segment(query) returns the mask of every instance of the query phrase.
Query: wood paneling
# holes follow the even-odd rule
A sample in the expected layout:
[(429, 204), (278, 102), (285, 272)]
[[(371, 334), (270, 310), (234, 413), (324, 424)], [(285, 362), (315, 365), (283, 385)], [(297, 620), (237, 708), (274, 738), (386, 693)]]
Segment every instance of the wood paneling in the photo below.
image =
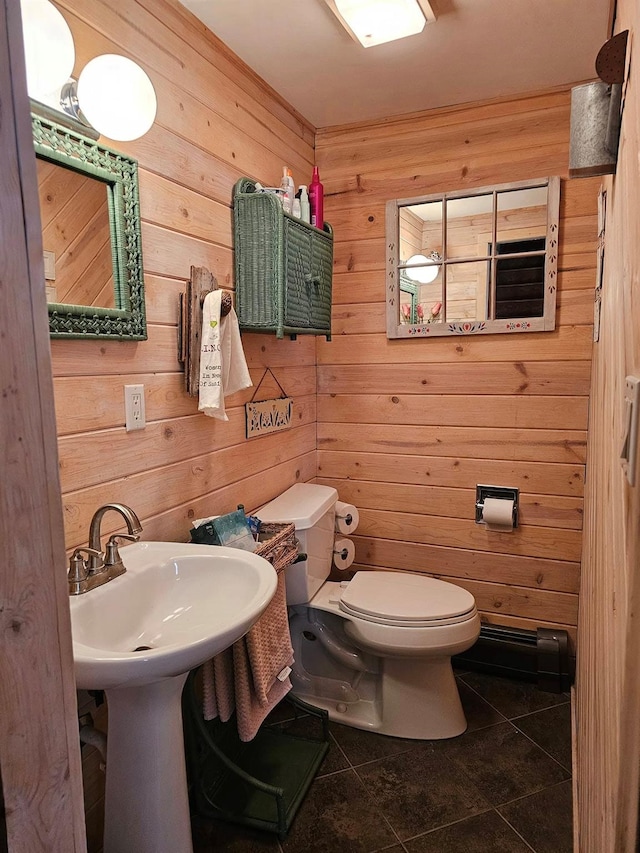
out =
[[(162, 462), (158, 464), (158, 458), (152, 456), (146, 465), (131, 465), (130, 470), (126, 470), (129, 457), (123, 455), (125, 472), (118, 471), (119, 477), (111, 482), (110, 487), (118, 490), (119, 500), (125, 503), (133, 502), (142, 516), (151, 516), (206, 495), (218, 508), (208, 513), (210, 515), (233, 510), (240, 501), (249, 510), (255, 507), (244, 494), (244, 484), (249, 472), (265, 474), (278, 465), (305, 455), (313, 441), (314, 424), (291, 430), (285, 448), (282, 444), (282, 437), (276, 434), (265, 436), (245, 445), (237, 443), (216, 453), (188, 456), (193, 447), (184, 442), (177, 444), (174, 453), (167, 453), (161, 442), (158, 443), (158, 454)], [(82, 544), (86, 536), (86, 531), (100, 496), (104, 489), (104, 484), (98, 483), (66, 492), (64, 496), (65, 522), (67, 541), (70, 547)], [(225, 510), (214, 497), (217, 490), (230, 485), (235, 485), (236, 499), (231, 496), (232, 489), (225, 490), (232, 502)], [(122, 527), (121, 520), (115, 515), (105, 520), (103, 527), (105, 535)], [(186, 526), (181, 539), (188, 539), (189, 530)], [(113, 443), (114, 454), (120, 451), (119, 444)], [(162, 470), (162, 483), (158, 483), (158, 469)], [(139, 449), (140, 456), (144, 459), (146, 449)], [(315, 414), (312, 409), (307, 415), (312, 418)], [(237, 462), (241, 455), (243, 462), (242, 467)], [(109, 435), (105, 435), (105, 441), (108, 445)], [(199, 422), (204, 418), (196, 415)], [(176, 456), (178, 461), (170, 463)]]
[[(200, 413), (185, 417), (164, 419), (147, 424), (145, 429), (129, 433), (120, 428), (77, 434), (61, 438), (59, 443), (60, 475), (64, 493), (93, 485), (108, 483), (144, 471), (155, 469), (157, 477), (161, 477), (164, 467), (181, 460), (197, 458), (204, 451), (211, 453), (228, 447), (235, 448), (236, 466), (236, 480), (240, 481), (252, 471), (245, 461), (254, 458), (259, 463), (259, 448), (270, 446), (269, 437), (277, 449), (293, 442), (292, 436), (288, 434), (286, 444), (278, 433), (249, 442), (245, 442), (245, 418), (244, 407), (235, 407), (228, 410), (228, 422), (207, 419)], [(315, 398), (308, 399), (308, 405), (302, 400), (296, 400), (294, 423), (308, 424), (307, 449), (315, 449)], [(110, 458), (107, 468), (95, 464), (95, 459)]]
[[(589, 325), (561, 326), (552, 332), (529, 333), (520, 335), (503, 334), (504, 345), (497, 345), (494, 336), (442, 338), (432, 339), (427, 347), (415, 346), (415, 340), (387, 340), (385, 333), (365, 334), (341, 335), (333, 338), (331, 342), (318, 341), (318, 364), (365, 364), (369, 365), (388, 364), (408, 365), (412, 364), (481, 363), (509, 362), (518, 364), (529, 361), (589, 361), (591, 357), (592, 341), (592, 331)], [(384, 287), (384, 274), (380, 275), (380, 289)]]
[(470, 407), (467, 395), (430, 395), (426, 407), (421, 395), (369, 395), (361, 393), (351, 398), (332, 392), (319, 399), (318, 415), (320, 420), (329, 422), (412, 425), (455, 426), (463, 424), (470, 427), (513, 428), (524, 426), (528, 429), (574, 429), (587, 430), (587, 397), (479, 395)]
[(534, 590), (543, 589), (575, 594), (578, 590), (580, 564), (575, 562), (522, 556), (504, 555), (461, 548), (385, 539), (375, 536), (361, 536), (358, 532), (354, 537), (360, 564), (364, 566), (428, 572), (437, 577), (472, 580), (480, 576), (487, 582), (509, 584)]
[[(586, 395), (589, 389), (591, 365), (589, 361), (548, 362), (493, 362), (478, 364), (440, 364), (435, 371), (428, 366), (411, 363), (402, 366), (381, 364), (373, 371), (369, 365), (321, 365), (318, 370), (318, 393), (323, 394), (369, 394), (375, 392), (382, 394), (463, 395), (473, 386), (474, 398), (484, 395), (525, 395), (565, 396), (571, 394)], [(591, 315), (593, 311), (593, 293), (591, 293)]]
[[(235, 395), (227, 400), (228, 424), (197, 414), (197, 402), (185, 395), (177, 355), (177, 298), (192, 264), (208, 266), (222, 284), (232, 287), (231, 192), (240, 174), (256, 176), (269, 185), (278, 181), (283, 162), (291, 166), (298, 184), (307, 180), (312, 170), (314, 131), (177, 2), (128, 2), (115, 8), (93, 0), (61, 0), (59, 7), (73, 29), (78, 68), (98, 52), (121, 51), (140, 62), (150, 75), (159, 98), (156, 125), (144, 139), (116, 146), (139, 161), (143, 247), (150, 333), (147, 342), (52, 341), (67, 548), (85, 541), (92, 511), (107, 500), (125, 500), (138, 510), (145, 530), (142, 538), (149, 538), (148, 521), (199, 503), (205, 496), (217, 513), (249, 501), (242, 486), (259, 473), (272, 490), (253, 490), (256, 500), (265, 501), (302, 474), (308, 480), (316, 474), (307, 461), (315, 451), (315, 345), (312, 339), (277, 342), (273, 337), (244, 335), (243, 342), (253, 381), (258, 384), (267, 365), (273, 368), (279, 381), (294, 398), (294, 428), (287, 434), (280, 433), (250, 442), (244, 439), (244, 405), (255, 389)], [(148, 422), (145, 430), (127, 434), (123, 427), (123, 385), (144, 383)], [(188, 539), (188, 519), (177, 538)], [(296, 475), (295, 459), (306, 460)]]
[(586, 455), (586, 432), (570, 430), (518, 429), (503, 429), (401, 425), (329, 423), (318, 422), (318, 448), (356, 452), (360, 451), (404, 454), (421, 456), (426, 455), (493, 460), (509, 460), (519, 462), (539, 462), (584, 463)]
[(1, 781), (0, 846), (14, 853), (84, 853), (85, 845), (77, 716), (60, 494), (56, 465), (55, 419), (36, 176), (22, 45), (20, 5), (6, 0), (0, 4), (0, 149), (3, 155), (0, 176), (0, 338), (3, 347), (0, 362), (0, 467), (3, 473), (0, 494), (0, 637), (0, 770)]
[[(568, 182), (569, 90), (560, 90), (547, 94), (446, 109), (348, 127), (321, 129), (317, 136), (317, 158), (325, 186), (326, 216), (336, 230), (333, 341), (318, 341), (318, 476), (362, 508), (356, 556), (359, 566), (425, 572), (450, 578), (474, 592), (485, 620), (528, 628), (538, 624), (563, 626), (575, 637), (592, 334), (598, 180)], [(557, 328), (552, 333), (389, 341), (385, 334), (385, 254), (384, 205), (387, 200), (556, 175), (562, 176)], [(474, 523), (475, 484), (488, 483), (519, 487), (521, 494), (521, 526), (511, 534), (496, 534)]]
[[(638, 784), (640, 745), (640, 571), (640, 478), (637, 473), (635, 488), (628, 485), (618, 458), (625, 424), (624, 389), (626, 375), (640, 376), (640, 224), (638, 155), (640, 148), (640, 70), (632, 60), (626, 91), (616, 176), (602, 179), (608, 195), (600, 340), (594, 347), (593, 380), (591, 392), (587, 490), (585, 505), (585, 542), (581, 586), (579, 628), (579, 650), (576, 687), (576, 764), (574, 770), (578, 803), (576, 811), (579, 853), (631, 853), (637, 850)], [(617, 5), (616, 31), (639, 29), (640, 15), (637, 1), (620, 0)]]
[(419, 454), (413, 455), (356, 451), (344, 452), (327, 450), (319, 453), (318, 473), (322, 477), (342, 478), (348, 488), (347, 480), (375, 481), (383, 483), (420, 484), (458, 488), (468, 487), (469, 483), (488, 483), (495, 477), (499, 482), (520, 483), (523, 490), (532, 494), (582, 496), (584, 487), (584, 463), (572, 464), (513, 462), (497, 459), (458, 458), (449, 456), (437, 457)]
[[(96, 380), (91, 376), (60, 376), (55, 378), (54, 383), (58, 414), (58, 432), (60, 436), (76, 433), (124, 426), (124, 411), (121, 405), (123, 397), (123, 385), (141, 383), (145, 385), (146, 418), (148, 422), (197, 414), (197, 399), (184, 395), (184, 374), (177, 373), (152, 373), (109, 375), (101, 377), (101, 397), (95, 397), (93, 409), (86, 409), (85, 402)], [(282, 367), (277, 370), (279, 382), (296, 400), (316, 394), (316, 372), (313, 365), (302, 366)], [(231, 404), (240, 405), (250, 400), (264, 374), (263, 368), (249, 368), (254, 387), (238, 393), (227, 399)], [(259, 395), (262, 400), (281, 393), (269, 374), (261, 384)]]

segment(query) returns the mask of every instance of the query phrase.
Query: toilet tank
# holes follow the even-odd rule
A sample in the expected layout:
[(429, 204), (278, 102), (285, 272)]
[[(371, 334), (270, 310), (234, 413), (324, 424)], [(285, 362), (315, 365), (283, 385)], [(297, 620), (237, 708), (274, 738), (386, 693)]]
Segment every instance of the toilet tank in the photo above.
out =
[(315, 484), (297, 483), (258, 510), (256, 514), (264, 522), (293, 522), (301, 551), (307, 555), (307, 560), (286, 567), (285, 574), (287, 605), (302, 604), (309, 602), (327, 578), (331, 570), (335, 532), (335, 505), (339, 495), (334, 488)]

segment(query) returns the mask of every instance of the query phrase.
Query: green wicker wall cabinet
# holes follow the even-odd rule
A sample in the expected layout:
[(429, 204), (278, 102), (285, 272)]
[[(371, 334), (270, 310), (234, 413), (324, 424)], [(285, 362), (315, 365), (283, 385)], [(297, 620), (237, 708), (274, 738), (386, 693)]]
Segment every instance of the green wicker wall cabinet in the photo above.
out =
[(289, 335), (293, 340), (299, 334), (325, 335), (328, 341), (331, 336), (331, 301), (333, 254), (333, 238), (331, 226), (324, 222), (324, 231), (312, 226), (284, 212), (281, 204), (274, 194), (255, 191), (255, 182), (243, 177), (236, 183), (233, 193), (236, 293), (236, 307), (240, 328), (251, 331), (274, 333), (279, 339)]

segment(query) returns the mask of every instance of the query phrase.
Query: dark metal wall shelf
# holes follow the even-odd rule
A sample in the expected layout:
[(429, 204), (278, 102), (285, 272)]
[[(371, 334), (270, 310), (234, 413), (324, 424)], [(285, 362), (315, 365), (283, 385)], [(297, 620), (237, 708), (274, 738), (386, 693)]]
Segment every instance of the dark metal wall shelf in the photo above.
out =
[(202, 704), (198, 697), (197, 671), (193, 671), (188, 677), (183, 696), (183, 711), (187, 768), (192, 808), (199, 816), (241, 824), (277, 834), (280, 839), (284, 839), (303, 800), (329, 748), (327, 712), (308, 705), (293, 697), (282, 700), (292, 704), (295, 712), (313, 717), (318, 729), (318, 738), (297, 736), (274, 726), (263, 725), (254, 739), (248, 742), (239, 741), (234, 715), (226, 724), (219, 720), (205, 721), (202, 714)]

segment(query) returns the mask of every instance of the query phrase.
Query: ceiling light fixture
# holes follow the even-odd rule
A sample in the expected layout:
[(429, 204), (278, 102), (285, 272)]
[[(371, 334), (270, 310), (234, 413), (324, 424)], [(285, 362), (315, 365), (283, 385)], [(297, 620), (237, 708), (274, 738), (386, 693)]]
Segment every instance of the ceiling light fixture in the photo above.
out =
[(424, 28), (425, 24), (433, 22), (436, 18), (428, 0), (324, 0), (353, 39), (359, 42), (366, 48), (420, 33)]

